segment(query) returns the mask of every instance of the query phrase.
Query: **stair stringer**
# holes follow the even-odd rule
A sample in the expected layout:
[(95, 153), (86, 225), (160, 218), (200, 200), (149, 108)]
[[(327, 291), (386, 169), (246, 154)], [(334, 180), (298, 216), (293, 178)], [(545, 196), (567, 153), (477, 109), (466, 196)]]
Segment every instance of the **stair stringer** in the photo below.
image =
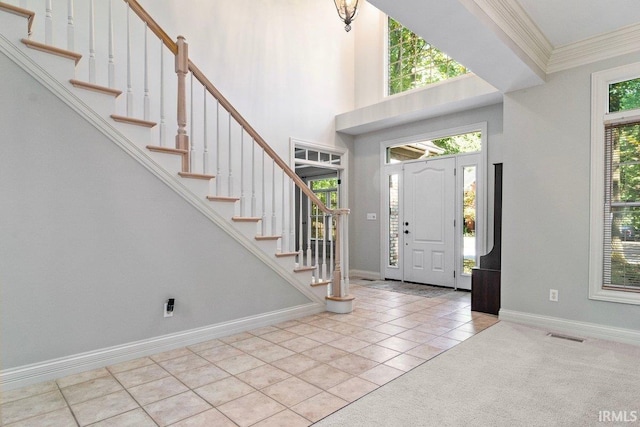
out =
[(294, 273), (286, 270), (278, 261), (275, 256), (275, 247), (272, 256), (262, 250), (248, 237), (234, 228), (230, 222), (214, 210), (207, 199), (196, 195), (183, 183), (179, 177), (169, 172), (127, 137), (111, 123), (102, 117), (61, 82), (50, 74), (33, 59), (22, 50), (9, 40), (4, 35), (0, 33), (0, 52), (6, 56), (84, 119), (176, 193), (218, 227), (234, 239), (287, 282), (312, 301), (322, 306), (326, 306), (326, 301), (314, 293), (309, 283), (303, 284), (294, 277)]

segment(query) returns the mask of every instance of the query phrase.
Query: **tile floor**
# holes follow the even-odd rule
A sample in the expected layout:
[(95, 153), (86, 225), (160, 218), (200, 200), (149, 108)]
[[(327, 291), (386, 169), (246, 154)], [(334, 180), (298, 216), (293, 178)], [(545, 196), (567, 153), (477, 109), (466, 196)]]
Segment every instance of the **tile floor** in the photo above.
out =
[(0, 426), (66, 426), (260, 426), (308, 426), (497, 322), (497, 317), (470, 311), (470, 293), (455, 292), (436, 298), (426, 298), (359, 286), (365, 282), (352, 279), (351, 291), (357, 298), (354, 313), (342, 315), (323, 313), (206, 342), (4, 393), (0, 397)]

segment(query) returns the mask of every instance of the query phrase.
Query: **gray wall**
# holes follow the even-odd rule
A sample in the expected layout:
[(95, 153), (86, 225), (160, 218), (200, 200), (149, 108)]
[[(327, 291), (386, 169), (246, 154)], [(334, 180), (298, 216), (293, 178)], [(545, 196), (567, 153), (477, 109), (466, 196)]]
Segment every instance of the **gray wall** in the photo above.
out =
[[(640, 60), (640, 54), (633, 54), (550, 75), (545, 85), (507, 94), (504, 101), (504, 219), (503, 238), (502, 307), (510, 310), (632, 329), (640, 329), (640, 306), (588, 300), (590, 170), (590, 137), (591, 73)], [(549, 288), (559, 290), (559, 301), (555, 303), (549, 301)]]
[[(385, 236), (380, 236), (380, 223), (382, 216), (380, 209), (381, 195), (380, 191), (381, 143), (386, 141), (487, 121), (488, 143), (488, 164), (502, 161), (502, 103), (469, 111), (462, 112), (358, 136), (354, 141), (353, 196), (351, 219), (350, 253), (351, 259), (350, 269), (379, 273), (381, 244)], [(366, 213), (377, 213), (378, 221), (366, 221)], [(491, 180), (488, 189), (493, 189)]]
[[(308, 299), (258, 260), (150, 173), (0, 53), (0, 126), (3, 132), (0, 159), (0, 370), (208, 325), (307, 303)], [(176, 297), (176, 315), (164, 320), (162, 313), (163, 302), (170, 297)]]

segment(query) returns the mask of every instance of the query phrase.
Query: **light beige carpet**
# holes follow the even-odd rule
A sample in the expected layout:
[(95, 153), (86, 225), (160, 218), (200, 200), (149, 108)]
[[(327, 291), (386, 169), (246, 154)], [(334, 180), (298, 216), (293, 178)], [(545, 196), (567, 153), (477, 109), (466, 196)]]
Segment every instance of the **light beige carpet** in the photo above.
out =
[(334, 426), (550, 426), (640, 425), (640, 347), (592, 339), (579, 343), (547, 336), (547, 331), (506, 322), (500, 322), (317, 423), (317, 427)]

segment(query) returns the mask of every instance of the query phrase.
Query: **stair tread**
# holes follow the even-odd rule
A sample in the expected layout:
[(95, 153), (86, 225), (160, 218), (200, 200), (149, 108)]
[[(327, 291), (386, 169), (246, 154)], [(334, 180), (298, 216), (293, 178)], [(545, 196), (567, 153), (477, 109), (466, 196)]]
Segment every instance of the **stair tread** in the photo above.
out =
[(179, 176), (185, 178), (195, 179), (210, 180), (215, 178), (215, 175), (197, 173), (185, 172), (178, 172)]
[(355, 297), (351, 295), (348, 295), (344, 297), (328, 296), (326, 298), (327, 300), (340, 301), (351, 301), (355, 299)]
[(281, 238), (281, 235), (273, 235), (269, 236), (257, 235), (255, 236), (255, 240), (261, 241), (264, 240), (277, 240)]
[(121, 95), (122, 91), (108, 87), (103, 86), (88, 82), (82, 81), (75, 79), (70, 79), (70, 83), (75, 87), (84, 89), (117, 97)]
[(150, 128), (155, 127), (157, 123), (141, 119), (113, 114), (109, 117), (118, 122), (124, 123), (141, 126)]
[(331, 284), (331, 281), (329, 280), (325, 280), (327, 281), (321, 281), (313, 283), (311, 283), (311, 286), (314, 287), (321, 286), (325, 286)]
[(296, 256), (300, 253), (298, 252), (280, 252), (275, 254), (276, 257), (285, 257)]
[(236, 197), (216, 196), (207, 196), (207, 199), (211, 201), (230, 202), (235, 202), (240, 200), (240, 199)]
[(293, 270), (293, 271), (297, 273), (300, 272), (311, 271), (316, 269), (316, 266), (304, 266), (302, 267), (298, 267)]
[(33, 21), (35, 14), (33, 11), (23, 8), (6, 3), (0, 2), (0, 9), (13, 14), (27, 18), (28, 22), (28, 32), (30, 35)]
[(263, 218), (259, 217), (241, 217), (235, 216), (231, 218), (233, 219), (231, 220), (238, 222), (257, 222), (261, 220)]
[(82, 55), (78, 53), (34, 41), (29, 39), (24, 38), (20, 41), (30, 48), (52, 54), (74, 60), (76, 65), (82, 57)]
[(189, 151), (180, 149), (168, 147), (156, 146), (151, 145), (147, 145), (146, 148), (154, 152), (159, 152), (169, 154), (174, 154), (183, 155), (189, 153), (187, 152)]

